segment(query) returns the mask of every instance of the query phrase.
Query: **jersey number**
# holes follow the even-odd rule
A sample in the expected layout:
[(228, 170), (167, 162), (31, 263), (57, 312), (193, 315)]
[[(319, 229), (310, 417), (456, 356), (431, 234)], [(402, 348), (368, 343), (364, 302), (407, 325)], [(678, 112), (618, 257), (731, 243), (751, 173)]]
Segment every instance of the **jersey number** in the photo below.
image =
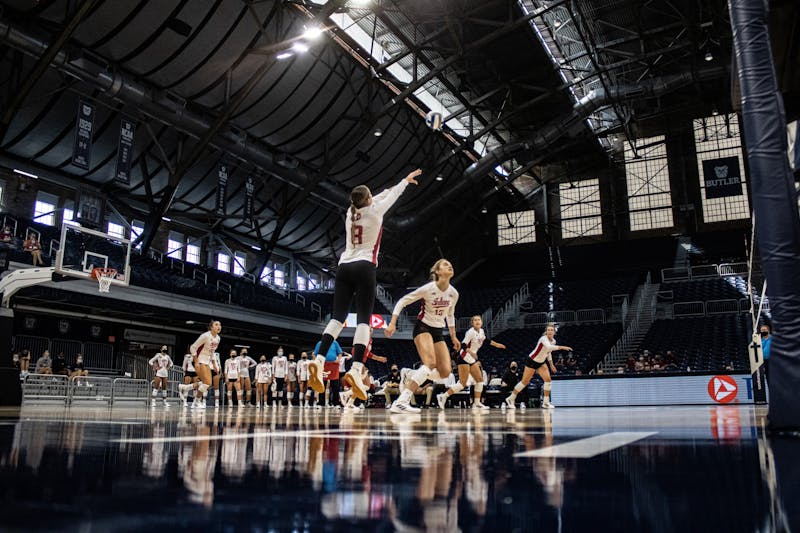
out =
[(363, 226), (359, 225), (353, 225), (352, 230), (352, 245), (361, 245), (363, 241)]

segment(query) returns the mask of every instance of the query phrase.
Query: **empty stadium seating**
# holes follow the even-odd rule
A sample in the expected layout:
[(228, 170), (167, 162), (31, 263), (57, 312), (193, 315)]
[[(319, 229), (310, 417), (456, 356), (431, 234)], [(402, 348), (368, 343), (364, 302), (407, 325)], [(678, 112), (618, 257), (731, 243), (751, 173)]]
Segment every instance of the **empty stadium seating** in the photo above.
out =
[(743, 314), (731, 314), (703, 317), (680, 318), (669, 320), (658, 320), (653, 323), (641, 345), (641, 350), (648, 350), (653, 354), (663, 354), (668, 350), (672, 351), (678, 362), (679, 369), (684, 372), (688, 367), (692, 371), (718, 371), (724, 369), (727, 364), (732, 363), (734, 370), (747, 370), (749, 366), (747, 346), (750, 339), (751, 331), (749, 315)]
[(660, 291), (672, 291), (674, 302), (702, 301), (745, 298), (747, 293), (746, 286), (746, 280), (740, 277), (716, 277), (685, 281), (667, 282), (661, 284)]

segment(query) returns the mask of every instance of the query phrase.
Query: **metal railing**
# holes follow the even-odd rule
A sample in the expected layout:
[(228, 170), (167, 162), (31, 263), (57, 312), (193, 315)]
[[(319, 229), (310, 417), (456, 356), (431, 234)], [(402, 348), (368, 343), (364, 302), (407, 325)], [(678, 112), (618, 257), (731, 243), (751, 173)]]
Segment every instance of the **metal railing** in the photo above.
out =
[(679, 302), (673, 304), (673, 313), (674, 317), (701, 316), (705, 316), (705, 304), (701, 301), (692, 301), (690, 302)]
[(112, 396), (112, 404), (138, 403), (147, 404), (150, 394), (151, 386), (149, 381), (145, 379), (118, 378), (113, 381)]
[(28, 374), (22, 384), (22, 404), (37, 403), (59, 404), (66, 405), (69, 397), (69, 381), (67, 376), (46, 374)]
[(24, 335), (16, 335), (12, 337), (12, 348), (15, 353), (22, 350), (29, 350), (31, 354), (31, 362), (35, 364), (35, 359), (39, 357), (45, 350), (50, 350), (50, 339), (45, 337)]
[(671, 268), (666, 268), (661, 270), (661, 278), (663, 282), (682, 281), (688, 281), (694, 279), (707, 279), (716, 277), (737, 276), (746, 276), (749, 272), (749, 265), (745, 262), (736, 262), (707, 265), (701, 265), (689, 267)]
[(69, 393), (69, 403), (73, 405), (78, 404), (101, 404), (111, 405), (113, 394), (113, 382), (112, 378), (107, 377), (87, 376), (70, 382)]
[[(603, 360), (598, 366), (605, 369), (617, 367), (627, 356), (629, 352), (637, 348), (653, 321), (656, 313), (656, 302), (659, 285), (652, 283), (649, 272), (643, 284), (638, 287), (623, 319), (623, 334)], [(679, 269), (664, 269), (668, 270), (681, 270)]]
[[(491, 338), (508, 329), (510, 321), (515, 321), (520, 315), (520, 309), (522, 304), (529, 299), (529, 284), (526, 281), (517, 292), (510, 296), (502, 307), (491, 317), (492, 311), (491, 307), (483, 314), (486, 327), (486, 332)], [(487, 311), (489, 316), (487, 321)]]
[(227, 303), (231, 305), (232, 297), (232, 288), (231, 284), (221, 280), (217, 280), (216, 285), (217, 291), (227, 295)]
[(735, 314), (739, 313), (739, 302), (735, 299), (724, 299), (720, 300), (716, 300), (706, 301), (705, 308), (707, 315), (731, 314)]
[(207, 273), (203, 271), (198, 269), (194, 269), (192, 279), (201, 281), (205, 284), (207, 284)]

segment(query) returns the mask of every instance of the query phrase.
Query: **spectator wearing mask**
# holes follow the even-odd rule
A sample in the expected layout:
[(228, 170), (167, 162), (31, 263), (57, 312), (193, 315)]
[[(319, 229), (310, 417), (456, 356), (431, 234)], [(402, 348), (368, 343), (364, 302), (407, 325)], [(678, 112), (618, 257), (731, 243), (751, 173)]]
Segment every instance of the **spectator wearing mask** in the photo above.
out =
[(67, 366), (65, 355), (64, 355), (63, 351), (58, 353), (53, 361), (52, 366), (52, 370), (53, 374), (60, 375), (69, 375), (69, 370)]
[(770, 353), (771, 343), (771, 330), (770, 326), (766, 324), (762, 324), (760, 327), (761, 343), (761, 348), (763, 356), (763, 366), (765, 371), (765, 375), (768, 379), (768, 370)]
[(392, 402), (391, 395), (393, 394), (399, 396), (400, 392), (399, 387), (401, 380), (399, 369), (396, 365), (392, 365), (388, 376), (385, 385), (383, 392), (386, 400), (386, 409), (390, 408)]
[(521, 372), (516, 361), (512, 361), (502, 378), (501, 387), (501, 391), (504, 396), (510, 393), (516, 385), (521, 380)]
[(31, 233), (26, 240), (23, 245), (23, 249), (28, 252), (31, 253), (33, 266), (43, 265), (42, 254), (42, 248), (40, 242), (35, 234)]
[(76, 357), (75, 363), (70, 367), (70, 371), (69, 378), (75, 381), (76, 385), (86, 384), (86, 379), (81, 380), (80, 378), (84, 378), (89, 375), (88, 370), (85, 369), (83, 358), (83, 355), (79, 353)]
[(52, 374), (52, 359), (48, 350), (45, 350), (42, 355), (37, 361), (35, 371), (38, 374)]

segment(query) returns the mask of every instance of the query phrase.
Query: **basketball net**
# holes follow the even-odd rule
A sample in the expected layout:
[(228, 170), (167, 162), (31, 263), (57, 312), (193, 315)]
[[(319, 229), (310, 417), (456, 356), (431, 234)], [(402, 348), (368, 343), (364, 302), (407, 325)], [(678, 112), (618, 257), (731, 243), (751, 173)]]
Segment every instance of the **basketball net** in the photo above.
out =
[(108, 293), (110, 290), (111, 281), (116, 278), (117, 273), (116, 269), (110, 268), (94, 268), (92, 270), (91, 277), (97, 280), (99, 285), (99, 292), (104, 293)]

